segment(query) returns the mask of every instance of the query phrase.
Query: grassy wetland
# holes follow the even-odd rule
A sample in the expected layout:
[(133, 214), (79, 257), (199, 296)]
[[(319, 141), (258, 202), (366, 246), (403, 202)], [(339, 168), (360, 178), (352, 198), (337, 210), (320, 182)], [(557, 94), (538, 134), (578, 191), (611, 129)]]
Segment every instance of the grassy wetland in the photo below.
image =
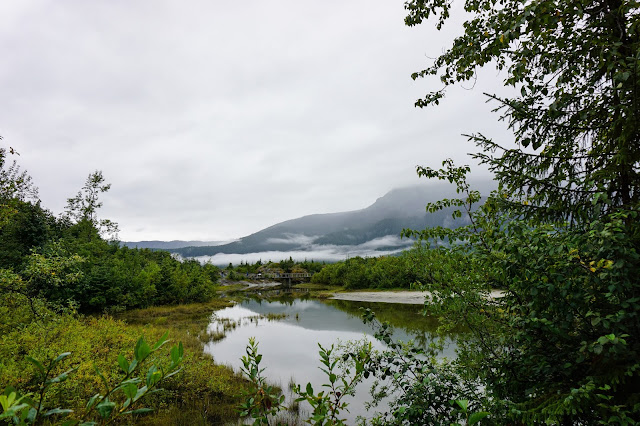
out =
[(227, 300), (216, 300), (211, 302), (157, 307), (128, 311), (119, 315), (82, 316), (45, 312), (40, 320), (35, 321), (27, 327), (10, 331), (0, 336), (0, 381), (26, 391), (36, 389), (33, 380), (37, 373), (37, 368), (26, 360), (26, 355), (41, 360), (50, 359), (64, 352), (72, 352), (60, 369), (76, 369), (67, 380), (50, 389), (46, 395), (47, 406), (62, 406), (80, 413), (86, 401), (103, 386), (95, 370), (97, 366), (109, 382), (120, 376), (115, 358), (119, 353), (131, 358), (137, 339), (142, 335), (147, 341), (154, 342), (167, 331), (172, 342), (182, 342), (185, 354), (180, 373), (164, 381), (162, 387), (164, 391), (150, 395), (145, 401), (146, 406), (155, 410), (151, 415), (128, 419), (138, 424), (160, 425), (167, 424), (221, 424), (239, 418), (236, 408), (247, 385), (246, 380), (226, 366), (216, 364), (211, 357), (203, 352), (203, 343), (208, 340), (207, 327), (213, 311), (231, 305)]

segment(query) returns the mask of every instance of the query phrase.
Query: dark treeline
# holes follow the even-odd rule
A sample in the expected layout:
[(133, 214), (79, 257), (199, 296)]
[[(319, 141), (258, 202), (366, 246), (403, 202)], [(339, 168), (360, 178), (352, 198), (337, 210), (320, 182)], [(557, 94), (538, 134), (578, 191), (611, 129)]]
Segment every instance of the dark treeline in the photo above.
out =
[(259, 260), (253, 264), (248, 262), (241, 261), (241, 263), (234, 266), (231, 262), (224, 270), (230, 279), (236, 278), (241, 279), (243, 275), (249, 274), (286, 273), (317, 273), (327, 264), (324, 262), (317, 262), (313, 260), (306, 260), (299, 262), (290, 257), (286, 259), (276, 262), (271, 261), (263, 262)]
[(312, 282), (337, 286), (343, 286), (348, 289), (363, 289), (367, 288), (378, 289), (406, 289), (437, 281), (444, 275), (451, 272), (446, 270), (453, 263), (457, 271), (464, 274), (473, 274), (470, 266), (462, 254), (449, 252), (443, 250), (431, 249), (423, 245), (416, 244), (412, 249), (403, 252), (397, 256), (366, 257), (368, 258), (355, 257), (326, 266), (312, 277)]
[[(127, 417), (126, 407), (145, 410), (146, 404), (156, 407), (153, 424), (189, 424), (197, 415), (213, 425), (238, 417), (235, 406), (246, 384), (228, 368), (214, 364), (211, 359), (201, 356), (202, 346), (199, 336), (214, 309), (225, 307), (228, 303), (215, 297), (219, 268), (192, 260), (180, 261), (167, 252), (121, 248), (116, 240), (117, 225), (99, 217), (100, 194), (110, 189), (100, 172), (92, 173), (76, 196), (69, 198), (64, 214), (56, 216), (42, 206), (30, 177), (14, 162), (8, 161), (11, 150), (0, 148), (0, 361), (0, 424), (88, 424), (106, 424), (121, 416)], [(174, 348), (160, 347), (168, 332)], [(152, 393), (160, 379), (165, 392)], [(183, 368), (179, 376), (168, 376), (179, 367)], [(136, 395), (136, 402), (127, 399), (131, 391)], [(209, 303), (190, 305), (184, 303), (205, 301)]]
[[(0, 229), (0, 267), (6, 273), (14, 274), (22, 283), (20, 291), (31, 297), (41, 297), (60, 306), (72, 305), (82, 312), (118, 311), (155, 305), (205, 301), (215, 296), (215, 285), (219, 276), (218, 268), (191, 260), (180, 262), (166, 252), (121, 248), (117, 242), (102, 237), (117, 229), (112, 222), (97, 219), (97, 211), (100, 206), (97, 194), (108, 189), (100, 172), (93, 173), (78, 196), (70, 198), (65, 214), (58, 218), (42, 207), (26, 174), (17, 172), (20, 177), (10, 175), (5, 167), (2, 184), (3, 225)], [(4, 166), (6, 154), (3, 150), (0, 166)], [(25, 182), (25, 188), (19, 188), (19, 182)]]
[(414, 283), (422, 280), (428, 272), (423, 263), (417, 261), (432, 254), (418, 247), (412, 250), (404, 252), (399, 256), (366, 257), (354, 257), (332, 264), (327, 265), (318, 273), (311, 278), (313, 283), (326, 284), (334, 286), (343, 286), (348, 289), (354, 289), (373, 288), (377, 289), (408, 288)]

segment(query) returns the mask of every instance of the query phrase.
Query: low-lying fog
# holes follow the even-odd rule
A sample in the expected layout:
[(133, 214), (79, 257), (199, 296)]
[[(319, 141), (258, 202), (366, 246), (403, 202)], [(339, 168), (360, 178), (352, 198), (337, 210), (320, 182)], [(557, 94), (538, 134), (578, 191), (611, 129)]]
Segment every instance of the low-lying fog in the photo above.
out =
[(211, 256), (202, 256), (194, 258), (203, 263), (209, 262), (215, 265), (225, 266), (230, 263), (237, 264), (242, 262), (256, 263), (259, 259), (263, 262), (272, 261), (277, 262), (290, 257), (297, 262), (306, 260), (334, 262), (357, 256), (364, 257), (376, 257), (396, 254), (410, 247), (412, 242), (406, 239), (402, 240), (398, 237), (389, 235), (371, 240), (359, 245), (310, 245), (303, 250), (295, 249), (288, 251), (267, 251), (241, 254), (233, 253), (227, 254), (221, 253)]

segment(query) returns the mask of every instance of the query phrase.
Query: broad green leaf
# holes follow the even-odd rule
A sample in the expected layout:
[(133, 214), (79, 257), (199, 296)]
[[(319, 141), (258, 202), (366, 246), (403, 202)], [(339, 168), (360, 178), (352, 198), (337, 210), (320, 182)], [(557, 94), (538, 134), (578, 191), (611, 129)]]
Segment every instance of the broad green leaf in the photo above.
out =
[(67, 380), (70, 374), (76, 371), (76, 369), (72, 368), (51, 379), (47, 380), (47, 383), (59, 383), (64, 381)]
[(158, 349), (165, 344), (169, 342), (168, 337), (169, 331), (166, 331), (161, 337), (153, 346), (152, 351), (154, 351)]
[(26, 408), (27, 408), (31, 407), (27, 404), (17, 404), (12, 406), (7, 410), (5, 410), (1, 415), (0, 413), (0, 418), (11, 417), (15, 416), (16, 414)]
[(35, 407), (31, 407), (28, 411), (26, 416), (25, 417), (25, 418), (28, 422), (33, 423), (35, 420), (37, 416), (38, 412)]
[(149, 346), (145, 341), (143, 337), (140, 337), (136, 344), (134, 351), (135, 359), (139, 362), (141, 362), (145, 360), (150, 353), (151, 352), (151, 348)]
[(468, 404), (468, 400), (462, 399), (458, 399), (454, 401), (460, 408), (461, 410), (466, 412), (467, 410)]
[(87, 409), (91, 409), (96, 403), (101, 396), (99, 393), (97, 393), (90, 398), (87, 403), (86, 406)]
[(97, 405), (96, 406), (96, 410), (103, 419), (105, 419), (109, 418), (114, 409), (116, 404), (107, 398), (101, 402)]
[(146, 394), (148, 389), (146, 385), (137, 390), (135, 397), (133, 398), (133, 402), (135, 402), (140, 399), (140, 398)]
[(129, 365), (129, 374), (133, 373), (137, 367), (138, 365), (138, 360), (134, 358)]
[(173, 376), (182, 371), (182, 368), (180, 368), (164, 376), (166, 378), (172, 377)]
[(131, 383), (128, 383), (128, 384), (122, 387), (123, 392), (127, 398), (132, 399), (135, 397), (137, 392), (138, 388), (135, 384)]
[(180, 363), (183, 357), (184, 353), (184, 349), (182, 343), (183, 342), (179, 342), (177, 346), (172, 347), (170, 352), (171, 358), (173, 364), (176, 365)]
[(147, 414), (153, 412), (154, 412), (154, 410), (150, 408), (140, 408), (138, 409), (129, 411), (122, 413), (125, 414)]
[(71, 355), (71, 352), (65, 352), (60, 354), (53, 360), (54, 365), (58, 363), (65, 358)]
[(129, 368), (129, 363), (127, 359), (121, 354), (119, 354), (117, 358), (118, 363), (120, 367), (123, 371), (126, 374), (130, 373)]
[(146, 383), (147, 387), (151, 387), (152, 386), (162, 377), (162, 373), (159, 371), (155, 365), (152, 365), (148, 370), (146, 377)]
[(51, 409), (44, 413), (43, 416), (48, 416), (56, 414), (68, 414), (73, 412), (74, 411), (70, 409), (66, 409), (56, 408), (55, 409)]
[(473, 425), (477, 423), (482, 419), (488, 416), (490, 414), (487, 412), (476, 412), (478, 413), (473, 413), (469, 416), (468, 421), (468, 425)]
[(8, 410), (13, 404), (16, 398), (17, 394), (16, 392), (10, 392), (9, 395), (0, 395), (0, 404), (2, 407), (4, 411)]

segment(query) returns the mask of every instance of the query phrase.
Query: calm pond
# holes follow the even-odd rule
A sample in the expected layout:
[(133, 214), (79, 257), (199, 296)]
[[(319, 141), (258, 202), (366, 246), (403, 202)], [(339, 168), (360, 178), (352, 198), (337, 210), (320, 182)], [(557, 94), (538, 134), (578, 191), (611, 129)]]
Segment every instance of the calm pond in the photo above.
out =
[[(225, 337), (217, 341), (212, 341), (205, 346), (205, 351), (213, 356), (216, 363), (226, 364), (238, 371), (242, 365), (241, 360), (250, 337), (255, 337), (259, 344), (259, 351), (263, 356), (261, 364), (270, 383), (280, 386), (287, 395), (289, 391), (289, 383), (294, 382), (303, 386), (310, 381), (316, 392), (321, 389), (320, 385), (327, 382), (327, 378), (319, 369), (318, 342), (327, 348), (333, 344), (337, 346), (350, 341), (370, 340), (375, 349), (384, 349), (384, 344), (373, 338), (373, 330), (360, 319), (360, 307), (371, 308), (381, 321), (389, 321), (394, 328), (394, 339), (405, 341), (412, 340), (421, 345), (427, 345), (437, 325), (436, 320), (421, 315), (422, 305), (361, 302), (338, 300), (321, 300), (287, 296), (276, 299), (249, 298), (232, 307), (215, 312), (209, 327), (209, 334), (225, 333)], [(368, 392), (371, 383), (360, 383), (355, 397), (349, 399), (349, 413), (344, 413), (352, 425), (357, 416), (370, 417), (375, 413), (366, 411), (364, 403), (370, 399)], [(441, 356), (454, 357), (454, 345), (450, 343)], [(385, 407), (380, 405), (376, 411), (384, 411)]]

